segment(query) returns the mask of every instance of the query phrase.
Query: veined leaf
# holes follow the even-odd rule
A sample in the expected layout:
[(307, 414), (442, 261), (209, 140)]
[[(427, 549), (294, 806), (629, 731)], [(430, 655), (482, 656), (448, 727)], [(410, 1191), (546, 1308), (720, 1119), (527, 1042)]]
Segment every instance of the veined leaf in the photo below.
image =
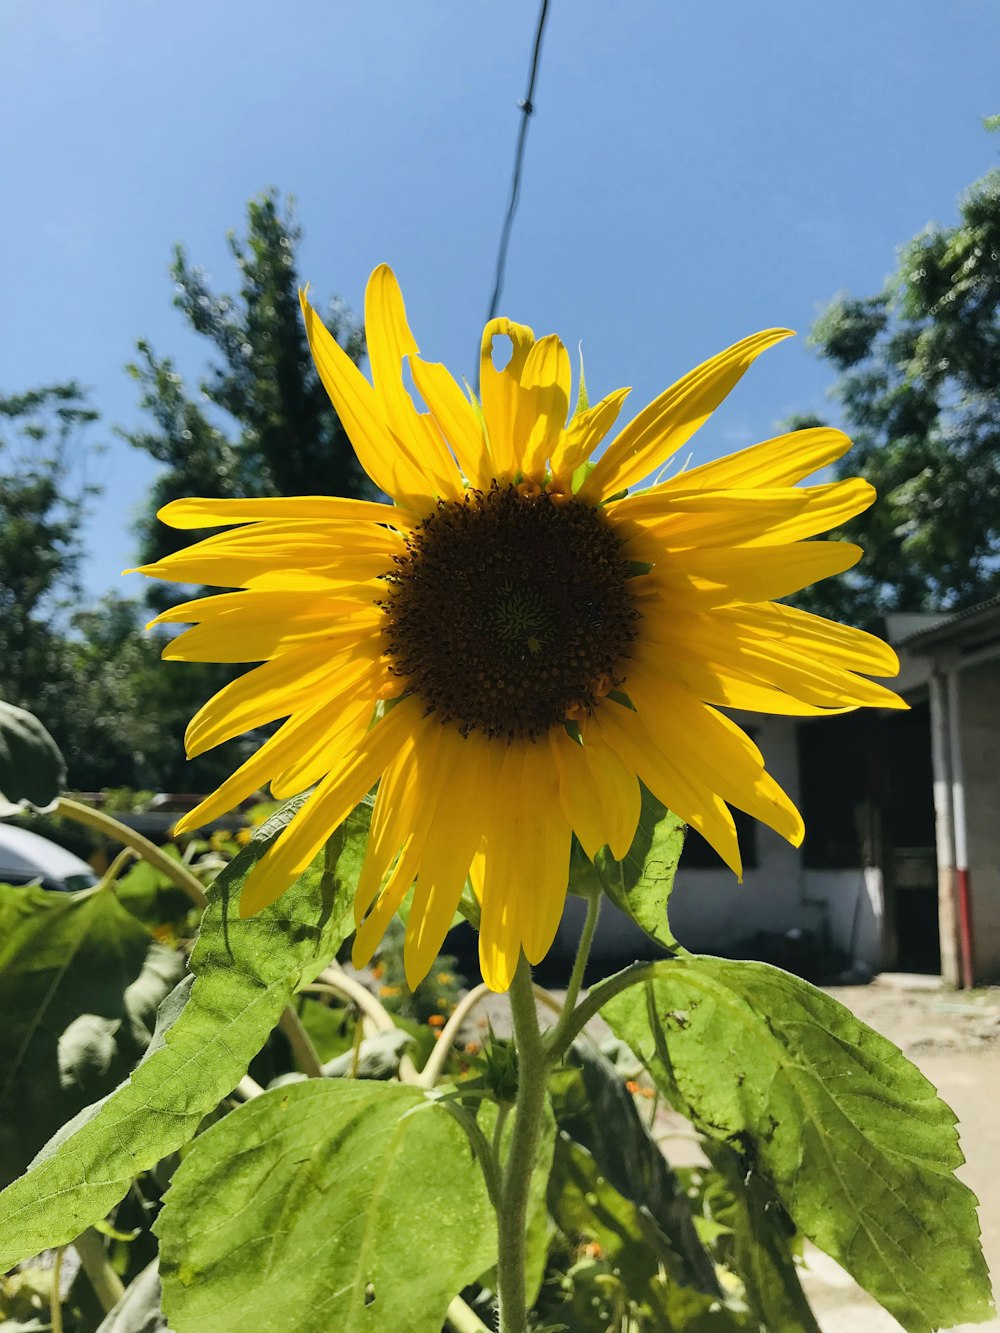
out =
[(227, 1333), (246, 1326), (264, 1333), (313, 1333), (320, 1328), (352, 1333), (404, 1330), (408, 1333), (439, 1333), (449, 1301), (496, 1260), (496, 1223), (478, 1165), (458, 1122), (420, 1090), (391, 1084), (312, 1080), (273, 1090), (239, 1108), (197, 1139), (172, 1181), (155, 1229), (160, 1239), (164, 1312), (174, 1333)]
[(983, 1319), (991, 1314), (989, 1279), (981, 1251), (974, 1195), (953, 1174), (962, 1161), (953, 1115), (926, 1078), (893, 1046), (829, 996), (798, 979), (768, 965), (689, 956), (657, 964), (655, 981), (621, 992), (601, 1011), (616, 1033), (641, 1055), (664, 1092), (706, 1137), (725, 1142), (740, 1152), (745, 1174), (761, 1171), (800, 1231), (831, 1256), (912, 1333)]
[(42, 1145), (67, 1120), (88, 1104), (112, 1090), (132, 1069), (150, 1041), (158, 1005), (184, 972), (183, 957), (164, 947), (118, 903), (112, 891), (88, 889), (76, 894), (53, 893), (38, 888), (0, 886), (0, 1117), (0, 1184), (5, 1184), (23, 1172)]
[(643, 787), (639, 824), (630, 849), (622, 861), (616, 861), (606, 846), (598, 854), (594, 866), (602, 887), (614, 903), (629, 916), (654, 940), (668, 950), (677, 946), (668, 924), (667, 907), (684, 842), (686, 825)]
[(196, 980), (189, 994), (187, 980), (163, 1004), (166, 1015), (145, 1059), (125, 1083), (63, 1130), (39, 1155), (28, 1172), (0, 1194), (0, 1271), (48, 1247), (64, 1244), (102, 1217), (124, 1196), (133, 1177), (188, 1141), (204, 1117), (235, 1087), (278, 1019), (292, 992), (324, 967), (353, 926), (351, 905), (369, 820), (369, 806), (361, 805), (335, 835), (335, 869), (330, 876), (314, 868), (270, 907), (254, 917), (241, 921), (238, 911), (239, 890), (253, 865), (293, 815), (296, 803), (290, 803), (262, 826), (255, 838), (215, 881), (190, 966)]

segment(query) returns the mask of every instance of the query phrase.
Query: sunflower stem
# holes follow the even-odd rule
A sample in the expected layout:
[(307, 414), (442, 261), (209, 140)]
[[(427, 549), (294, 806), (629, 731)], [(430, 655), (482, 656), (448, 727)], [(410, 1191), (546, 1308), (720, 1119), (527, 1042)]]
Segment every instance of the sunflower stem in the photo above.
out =
[(285, 1008), (280, 1018), (278, 1025), (287, 1040), (301, 1071), (310, 1078), (318, 1078), (323, 1076), (321, 1061), (297, 1011), (290, 1005)]
[(602, 893), (593, 893), (588, 896), (586, 915), (574, 964), (567, 988), (561, 1015), (553, 1029), (546, 1035), (546, 1049), (551, 1052), (564, 1050), (563, 1039), (572, 1022), (597, 926), (603, 897)]
[(522, 953), (509, 991), (518, 1064), (518, 1088), (514, 1111), (514, 1120), (502, 1183), (498, 1215), (498, 1265), (499, 1333), (526, 1333), (527, 1321), (525, 1270), (527, 1211), (547, 1087), (548, 1063), (539, 1025), (529, 963)]
[(663, 966), (671, 961), (669, 957), (647, 962), (637, 962), (601, 982), (590, 990), (586, 998), (572, 1011), (558, 1040), (550, 1042), (549, 1057), (554, 1063), (559, 1061), (585, 1026), (608, 1001), (625, 989), (656, 977)]
[(108, 1314), (123, 1296), (125, 1289), (119, 1277), (111, 1266), (102, 1235), (92, 1226), (86, 1230), (74, 1240), (73, 1245), (76, 1250), (85, 1273), (103, 1310)]

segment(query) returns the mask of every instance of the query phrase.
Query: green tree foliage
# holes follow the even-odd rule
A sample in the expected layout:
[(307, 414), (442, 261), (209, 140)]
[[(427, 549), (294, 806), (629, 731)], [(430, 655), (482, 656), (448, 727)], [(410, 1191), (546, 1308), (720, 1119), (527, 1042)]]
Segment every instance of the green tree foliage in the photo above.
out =
[(83, 454), (83, 433), (96, 418), (77, 382), (49, 385), (12, 396), (0, 396), (0, 696), (10, 703), (31, 708), (38, 682), (50, 678), (57, 664), (59, 639), (54, 630), (62, 611), (78, 590), (79, 524), (88, 491), (79, 465)]
[[(176, 287), (175, 303), (192, 329), (209, 340), (216, 358), (199, 384), (198, 402), (189, 395), (171, 360), (158, 356), (144, 340), (138, 344), (139, 359), (128, 368), (142, 390), (142, 405), (152, 418), (150, 429), (126, 434), (125, 439), (163, 464), (139, 527), (142, 560), (154, 560), (190, 540), (190, 534), (176, 534), (155, 521), (155, 510), (172, 499), (196, 494), (212, 498), (307, 494), (365, 496), (372, 491), (313, 367), (299, 310), (296, 248), (302, 236), (290, 203), (283, 210), (276, 191), (268, 191), (248, 204), (246, 237), (229, 234), (229, 246), (239, 273), (239, 295), (219, 295), (212, 291), (206, 273), (192, 265), (184, 248), (177, 245), (170, 273)], [(358, 325), (338, 301), (326, 306), (325, 323), (357, 362), (363, 353), (364, 341)]]
[(811, 339), (840, 374), (835, 391), (856, 446), (840, 465), (840, 475), (864, 474), (878, 489), (879, 504), (844, 527), (843, 535), (861, 542), (867, 552), (860, 574), (821, 585), (798, 600), (809, 609), (866, 623), (884, 611), (961, 609), (1000, 592), (1000, 168), (973, 184), (960, 203), (960, 220), (954, 227), (930, 226), (901, 249), (897, 270), (877, 295), (862, 298), (840, 295), (817, 321)]

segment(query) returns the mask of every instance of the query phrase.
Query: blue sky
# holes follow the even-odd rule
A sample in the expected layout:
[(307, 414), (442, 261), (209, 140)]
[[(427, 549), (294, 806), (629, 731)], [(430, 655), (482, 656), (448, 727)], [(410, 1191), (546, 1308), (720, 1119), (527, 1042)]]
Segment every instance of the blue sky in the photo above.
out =
[[(300, 265), (320, 297), (337, 293), (359, 310), (367, 273), (383, 259), (397, 269), (423, 353), (470, 373), (488, 298), (536, 12), (535, 0), (331, 3), (252, 0), (5, 0), (0, 17), (0, 348), (0, 392), (74, 376), (88, 386), (104, 421), (91, 438), (108, 446), (87, 470), (105, 489), (87, 526), (87, 592), (139, 586), (117, 575), (135, 556), (129, 525), (154, 466), (114, 437), (113, 426), (138, 423), (135, 387), (122, 370), (140, 336), (195, 377), (205, 351), (172, 308), (167, 266), (177, 240), (223, 289), (236, 285), (224, 235), (242, 224), (246, 198), (271, 185), (295, 196), (305, 236)], [(636, 409), (695, 363), (756, 328), (786, 324), (803, 334), (836, 291), (874, 292), (893, 266), (895, 248), (932, 220), (952, 221), (957, 193), (996, 162), (1000, 139), (981, 130), (981, 119), (1000, 110), (1000, 8), (991, 0), (847, 0), (824, 6), (793, 1), (552, 0), (502, 312), (584, 346), (591, 394), (630, 384)], [(769, 352), (694, 442), (696, 462), (764, 437), (791, 411), (824, 410), (832, 375), (801, 339)]]

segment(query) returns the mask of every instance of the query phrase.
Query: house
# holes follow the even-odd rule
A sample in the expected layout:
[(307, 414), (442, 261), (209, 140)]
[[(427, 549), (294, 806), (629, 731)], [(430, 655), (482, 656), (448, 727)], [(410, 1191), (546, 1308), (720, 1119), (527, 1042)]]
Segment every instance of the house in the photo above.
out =
[(901, 615), (889, 617), (885, 633), (900, 655), (901, 675), (891, 684), (911, 705), (909, 712), (864, 710), (824, 719), (736, 716), (763, 749), (770, 769), (801, 808), (808, 833), (797, 851), (767, 829), (746, 820), (740, 832), (747, 865), (742, 885), (701, 847), (686, 847), (671, 902), (672, 930), (689, 949), (754, 957), (762, 938), (807, 937), (864, 969), (939, 972), (948, 983), (965, 986), (1000, 980), (1000, 597), (953, 615)]

